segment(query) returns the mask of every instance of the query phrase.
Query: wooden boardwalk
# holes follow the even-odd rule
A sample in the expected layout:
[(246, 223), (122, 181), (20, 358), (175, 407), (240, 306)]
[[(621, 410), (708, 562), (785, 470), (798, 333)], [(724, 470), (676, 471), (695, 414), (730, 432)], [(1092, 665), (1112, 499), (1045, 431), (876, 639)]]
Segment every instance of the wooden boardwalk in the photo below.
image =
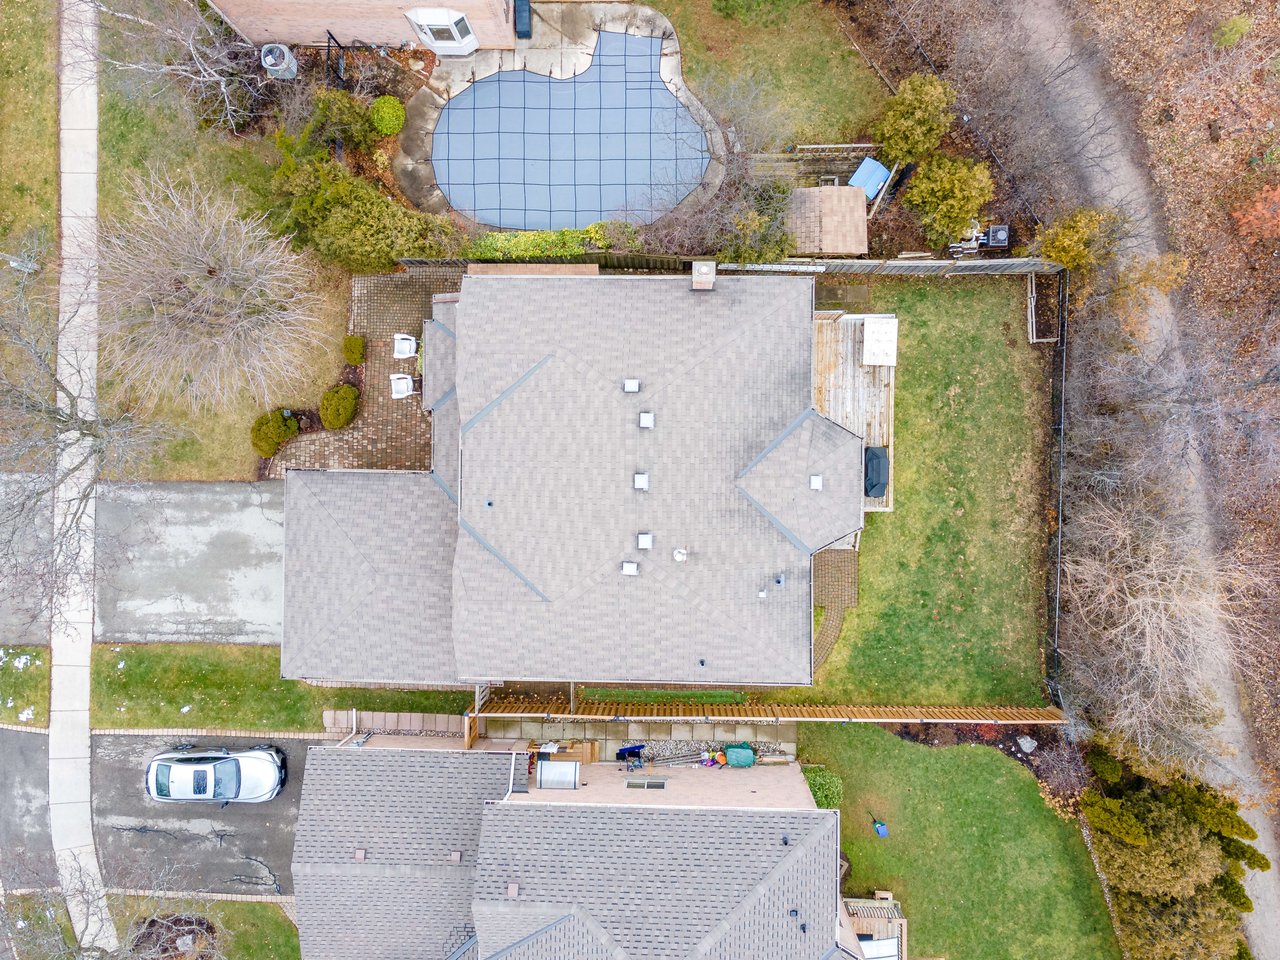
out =
[(813, 369), (814, 406), (817, 410), (861, 437), (867, 447), (887, 447), (890, 463), (889, 482), (884, 497), (865, 499), (866, 511), (889, 511), (893, 510), (894, 451), (893, 446), (895, 367), (865, 366), (861, 363), (863, 344), (863, 315), (823, 311), (815, 314)]
[(779, 723), (784, 721), (1014, 724), (1061, 724), (1066, 721), (1062, 711), (1055, 707), (870, 706), (854, 705), (780, 704), (705, 704), (675, 703), (663, 704), (580, 701), (572, 711), (567, 700), (538, 700), (497, 696), (488, 699), (478, 716), (520, 718), (583, 722), (626, 720), (641, 722), (713, 722), (717, 720), (732, 720), (744, 723)]

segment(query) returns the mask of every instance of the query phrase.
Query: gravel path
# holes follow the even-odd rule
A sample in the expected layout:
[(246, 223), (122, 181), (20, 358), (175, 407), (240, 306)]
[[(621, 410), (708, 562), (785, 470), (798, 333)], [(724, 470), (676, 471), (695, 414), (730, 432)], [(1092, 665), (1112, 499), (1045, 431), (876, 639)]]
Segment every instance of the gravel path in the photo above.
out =
[[(1086, 65), (1069, 76), (1070, 91), (1058, 97), (1052, 89), (1045, 90), (1046, 102), (1060, 106), (1056, 120), (1065, 137), (1085, 136), (1085, 122), (1098, 110), (1111, 120), (1096, 137), (1091, 153), (1105, 162), (1081, 161), (1078, 172), (1094, 203), (1124, 209), (1135, 222), (1132, 246), (1125, 252), (1128, 257), (1151, 257), (1162, 251), (1161, 206), (1141, 156), (1141, 139), (1105, 77), (1095, 68)], [(1279, 867), (1263, 873), (1251, 871), (1245, 883), (1256, 909), (1243, 920), (1256, 960), (1280, 960), (1280, 858), (1274, 825), (1264, 809), (1245, 811), (1245, 816), (1260, 836), (1255, 844)], [(1245, 789), (1261, 791), (1264, 783), (1252, 752), (1252, 739), (1240, 709), (1237, 682), (1229, 671), (1222, 671), (1216, 687), (1225, 718), (1215, 731), (1231, 753), (1221, 758), (1215, 779), (1244, 785)], [(1028, 50), (1050, 64), (1060, 62), (1072, 46), (1088, 43), (1072, 31), (1062, 0), (1026, 0), (1016, 8), (1031, 37)], [(1154, 296), (1149, 309), (1150, 343), (1178, 337), (1177, 319), (1168, 296)], [(1209, 537), (1209, 509), (1198, 492), (1206, 536)]]

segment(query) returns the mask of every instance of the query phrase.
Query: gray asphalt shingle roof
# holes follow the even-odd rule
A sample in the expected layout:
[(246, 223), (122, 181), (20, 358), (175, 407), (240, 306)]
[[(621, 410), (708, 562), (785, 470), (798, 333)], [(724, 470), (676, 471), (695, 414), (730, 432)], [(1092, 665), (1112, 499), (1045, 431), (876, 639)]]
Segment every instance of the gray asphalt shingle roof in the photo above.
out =
[[(512, 774), (512, 754), (472, 752), (311, 747), (308, 753), (292, 862), (302, 951), (307, 960), (442, 960), (470, 937), (470, 906), (484, 802), (505, 797)], [(525, 755), (517, 754), (514, 768), (521, 777), (527, 772)], [(460, 862), (452, 862), (453, 851), (461, 853)]]
[[(686, 277), (469, 277), (464, 278), (456, 315), (458, 387), (463, 453), (460, 512), (463, 523), (454, 564), (454, 618), (459, 674), (463, 679), (588, 677), (601, 680), (788, 683), (810, 682), (809, 554), (789, 540), (736, 486), (736, 478), (811, 402), (812, 280), (792, 277), (721, 277), (712, 292), (693, 292)], [(622, 561), (638, 562), (639, 576), (621, 577)], [(648, 492), (633, 489), (636, 472), (649, 474)], [(640, 532), (653, 533), (653, 550), (637, 549)], [(641, 411), (654, 413), (654, 429), (639, 428)], [(639, 392), (623, 392), (626, 378), (641, 380)], [(688, 551), (685, 563), (673, 559), (676, 547)]]
[(457, 682), (451, 619), (451, 569), (457, 532), (456, 506), (429, 474), (405, 471), (289, 470), (285, 480), (285, 599), (281, 673), (288, 678), (340, 678), (352, 681), (440, 683)]
[[(590, 949), (582, 956), (617, 956), (640, 960), (694, 957), (820, 960), (838, 939), (838, 815), (832, 811), (620, 807), (521, 803), (487, 804), (478, 857), (473, 911), (481, 956), (493, 956), (512, 944), (501, 942), (519, 935), (519, 960), (559, 960), (579, 954), (565, 952), (559, 941), (569, 923), (537, 925), (546, 916), (574, 914), (599, 926), (600, 932), (573, 932)], [(498, 923), (502, 917), (527, 918), (527, 923)], [(515, 898), (508, 895), (512, 884), (519, 884)]]

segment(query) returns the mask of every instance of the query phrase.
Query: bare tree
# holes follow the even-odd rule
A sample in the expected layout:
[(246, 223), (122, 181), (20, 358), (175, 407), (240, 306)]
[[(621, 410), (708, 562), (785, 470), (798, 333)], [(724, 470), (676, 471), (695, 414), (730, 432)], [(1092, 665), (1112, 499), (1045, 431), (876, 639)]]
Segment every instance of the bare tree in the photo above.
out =
[(233, 31), (209, 5), (196, 0), (75, 0), (92, 6), (100, 12), (105, 35), (98, 56), (104, 64), (149, 83), (177, 82), (191, 98), (204, 122), (238, 131), (250, 123), (262, 110), (271, 81), (260, 65), (256, 48)]
[(190, 181), (179, 184), (155, 173), (135, 183), (136, 204), (130, 216), (105, 228), (100, 245), (100, 306), (105, 332), (103, 366), (140, 400), (151, 403), (163, 396), (181, 396), (195, 409), (212, 407), (247, 392), (264, 402), (301, 376), (299, 356), (326, 339), (317, 317), (320, 300), (310, 291), (316, 279), (306, 260), (290, 250), (288, 238), (275, 237), (262, 218), (242, 219), (233, 203)]
[(138, 420), (130, 409), (98, 406), (83, 386), (95, 376), (92, 354), (58, 344), (75, 311), (65, 310), (61, 326), (48, 281), (42, 274), (20, 274), (5, 284), (0, 309), (0, 576), (10, 597), (22, 598), (25, 612), (33, 618), (46, 617), (53, 595), (86, 571), (91, 551), (85, 550), (84, 522), (92, 500), (93, 485), (103, 476), (126, 478), (136, 476), (168, 431)]

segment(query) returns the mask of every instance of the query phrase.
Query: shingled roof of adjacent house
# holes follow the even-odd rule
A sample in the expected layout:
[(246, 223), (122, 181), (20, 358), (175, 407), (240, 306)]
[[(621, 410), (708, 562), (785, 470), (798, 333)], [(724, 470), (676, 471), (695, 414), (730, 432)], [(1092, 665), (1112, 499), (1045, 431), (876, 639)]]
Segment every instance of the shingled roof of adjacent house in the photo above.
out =
[(581, 957), (639, 960), (671, 960), (690, 957), (820, 960), (832, 951), (838, 938), (838, 815), (832, 811), (625, 807), (490, 802), (484, 813), (476, 874), (473, 912), (480, 957), (552, 960)]
[(292, 862), (302, 954), (312, 960), (445, 960), (471, 936), (471, 902), (484, 802), (504, 798), (514, 777), (528, 777), (525, 754), (313, 747), (308, 752)]
[(285, 480), (285, 598), (281, 672), (285, 677), (336, 678), (362, 682), (456, 682), (451, 612), (452, 561), (457, 532), (457, 507), (429, 473), (403, 471), (289, 470)]

